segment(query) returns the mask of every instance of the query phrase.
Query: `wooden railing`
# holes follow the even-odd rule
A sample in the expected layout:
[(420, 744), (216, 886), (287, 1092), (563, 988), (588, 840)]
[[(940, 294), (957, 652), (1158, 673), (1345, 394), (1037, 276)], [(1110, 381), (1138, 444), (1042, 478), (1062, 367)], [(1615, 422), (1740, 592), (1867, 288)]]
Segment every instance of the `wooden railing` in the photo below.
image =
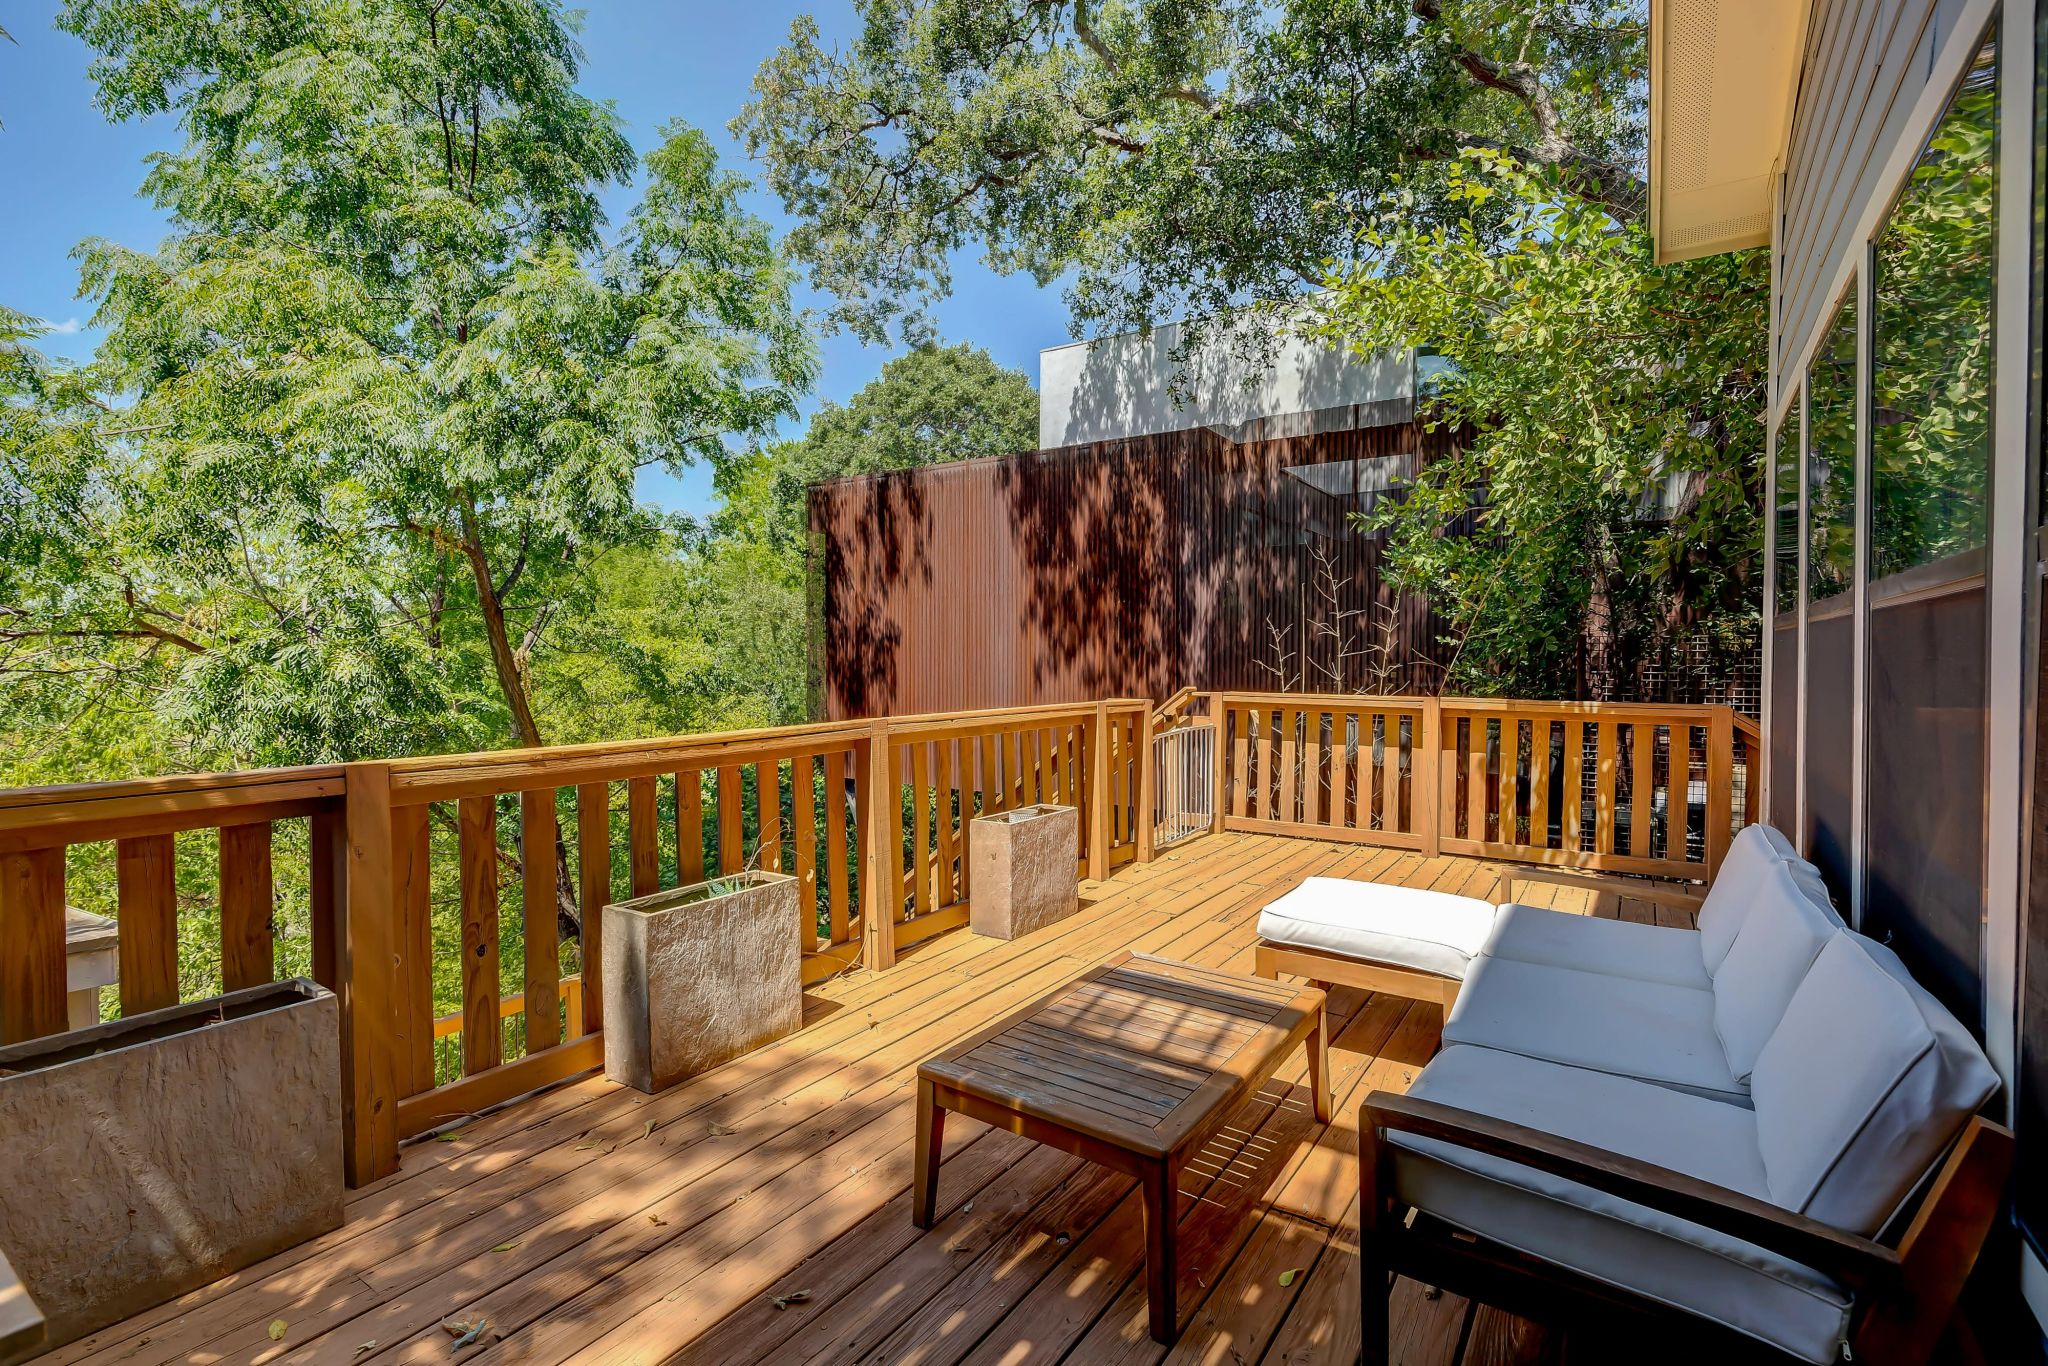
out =
[[(887, 969), (901, 950), (967, 921), (973, 893), (966, 828), (975, 815), (1053, 801), (1081, 809), (1076, 868), (1093, 879), (1152, 854), (1155, 710), (1143, 699), (839, 723), (616, 743), (0, 792), (0, 1041), (32, 1039), (67, 1027), (63, 921), (67, 896), (119, 917), (122, 1014), (174, 1005), (181, 997), (178, 914), (213, 910), (219, 933), (219, 977), (185, 981), (185, 996), (307, 973), (342, 996), (346, 1155), (356, 1185), (394, 1170), (401, 1140), (594, 1066), (603, 1058), (602, 907), (609, 902), (752, 867), (789, 871), (801, 884), (798, 936), (807, 984), (856, 965)], [(1464, 700), (1201, 694), (1200, 740), (1214, 745), (1214, 826), (1629, 871), (1709, 876), (1733, 828), (1754, 815), (1761, 745), (1722, 708), (1624, 708)]]
[(1224, 828), (1302, 835), (1485, 857), (1684, 878), (1712, 877), (1736, 828), (1755, 819), (1761, 747), (1727, 707), (1530, 702), (1490, 699), (1210, 694), (1209, 711), (1222, 725), (1219, 807)]

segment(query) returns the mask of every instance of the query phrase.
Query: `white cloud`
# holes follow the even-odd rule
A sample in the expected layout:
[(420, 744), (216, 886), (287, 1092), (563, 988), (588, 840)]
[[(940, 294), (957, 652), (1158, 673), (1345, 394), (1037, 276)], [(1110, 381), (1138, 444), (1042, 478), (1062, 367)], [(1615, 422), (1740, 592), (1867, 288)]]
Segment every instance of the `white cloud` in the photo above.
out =
[(84, 326), (78, 317), (72, 317), (60, 322), (51, 322), (47, 319), (43, 320), (49, 334), (66, 336), (78, 334)]

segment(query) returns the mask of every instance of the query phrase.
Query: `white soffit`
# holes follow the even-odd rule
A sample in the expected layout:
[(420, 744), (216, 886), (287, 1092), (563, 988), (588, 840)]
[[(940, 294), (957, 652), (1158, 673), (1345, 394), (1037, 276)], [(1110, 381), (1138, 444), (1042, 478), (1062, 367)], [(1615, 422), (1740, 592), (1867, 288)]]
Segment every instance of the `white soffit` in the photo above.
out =
[(1651, 228), (1659, 264), (1767, 244), (1771, 241), (1772, 179), (1791, 113), (1794, 74), (1806, 6), (1803, 0), (1651, 0)]

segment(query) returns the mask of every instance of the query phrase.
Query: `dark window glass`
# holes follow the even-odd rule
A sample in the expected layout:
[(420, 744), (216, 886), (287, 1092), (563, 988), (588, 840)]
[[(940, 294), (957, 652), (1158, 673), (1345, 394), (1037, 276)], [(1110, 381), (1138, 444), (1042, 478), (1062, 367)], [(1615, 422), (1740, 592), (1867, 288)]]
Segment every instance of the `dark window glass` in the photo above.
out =
[(1773, 510), (1774, 590), (1775, 611), (1781, 619), (1796, 614), (1798, 605), (1798, 495), (1799, 452), (1802, 422), (1795, 404), (1793, 418), (1779, 431), (1771, 480), (1771, 495)]
[(1807, 371), (1807, 415), (1808, 581), (1810, 602), (1817, 603), (1847, 592), (1853, 585), (1855, 522), (1856, 391), (1857, 385), (1855, 306), (1853, 296), (1843, 300)]
[(1874, 281), (1870, 572), (1873, 583), (1906, 569), (1982, 548), (1985, 541), (1991, 438), (1996, 162), (1996, 45), (1986, 44), (1918, 161), (1873, 248)]

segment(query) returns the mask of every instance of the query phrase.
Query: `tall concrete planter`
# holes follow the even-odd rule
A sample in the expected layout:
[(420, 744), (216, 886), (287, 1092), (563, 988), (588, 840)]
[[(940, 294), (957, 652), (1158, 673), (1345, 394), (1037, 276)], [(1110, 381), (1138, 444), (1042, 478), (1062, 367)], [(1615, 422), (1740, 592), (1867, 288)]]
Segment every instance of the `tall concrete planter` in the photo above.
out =
[(798, 884), (792, 876), (748, 871), (604, 907), (602, 940), (606, 1075), (650, 1094), (784, 1036), (801, 1025), (802, 997)]
[(344, 1219), (338, 1001), (311, 981), (295, 980), (257, 987), (0, 1049), (0, 1245), (48, 1322), (47, 1345), (58, 1346), (340, 1226)]
[(1079, 812), (1072, 806), (1036, 805), (976, 818), (970, 825), (970, 928), (976, 933), (1007, 940), (1064, 920), (1078, 911)]

